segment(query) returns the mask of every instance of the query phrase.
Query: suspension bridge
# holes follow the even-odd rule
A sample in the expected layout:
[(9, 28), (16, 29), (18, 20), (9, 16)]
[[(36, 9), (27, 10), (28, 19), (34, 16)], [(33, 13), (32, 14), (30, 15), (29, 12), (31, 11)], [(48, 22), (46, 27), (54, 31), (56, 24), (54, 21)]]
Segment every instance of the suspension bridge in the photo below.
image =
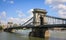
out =
[(22, 25), (17, 27), (13, 27), (5, 28), (4, 31), (10, 32), (14, 29), (18, 29), (27, 28), (32, 28), (32, 30), (29, 34), (29, 36), (44, 37), (45, 37), (45, 34), (46, 30), (56, 28), (66, 28), (66, 19), (62, 18), (55, 17), (47, 15), (46, 16), (47, 12), (47, 11), (43, 9), (41, 9), (35, 8), (37, 9), (33, 9), (32, 13), (33, 11), (33, 17), (28, 20), (23, 24)]

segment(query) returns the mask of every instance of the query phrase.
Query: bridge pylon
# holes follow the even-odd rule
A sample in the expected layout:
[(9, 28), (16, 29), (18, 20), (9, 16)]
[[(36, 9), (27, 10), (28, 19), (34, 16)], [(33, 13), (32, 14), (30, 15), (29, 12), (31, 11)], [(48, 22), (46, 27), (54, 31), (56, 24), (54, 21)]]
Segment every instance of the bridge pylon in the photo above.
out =
[[(33, 9), (32, 13), (33, 11), (33, 23), (34, 27), (40, 27), (40, 25), (44, 25), (47, 24), (46, 17), (47, 11), (43, 9), (41, 9), (35, 8), (37, 9)], [(31, 34), (31, 36), (38, 37), (45, 37), (45, 33), (48, 28), (43, 29), (41, 28), (33, 28), (31, 33), (30, 31), (29, 37)]]
[(46, 21), (46, 17), (47, 11), (43, 9), (41, 9), (35, 8), (37, 9), (33, 9), (33, 18), (34, 16), (33, 21), (34, 26), (36, 26), (43, 25), (47, 23)]

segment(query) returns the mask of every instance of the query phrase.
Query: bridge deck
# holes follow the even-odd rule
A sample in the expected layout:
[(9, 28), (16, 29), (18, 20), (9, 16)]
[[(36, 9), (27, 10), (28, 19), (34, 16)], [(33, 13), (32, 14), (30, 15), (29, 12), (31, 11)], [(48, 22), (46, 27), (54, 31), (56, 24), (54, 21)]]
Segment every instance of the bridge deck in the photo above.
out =
[(28, 28), (56, 28), (57, 27), (62, 28), (66, 28), (66, 24), (55, 24), (51, 25), (46, 25), (34, 26), (22, 26), (16, 27), (6, 28), (9, 29), (17, 29)]

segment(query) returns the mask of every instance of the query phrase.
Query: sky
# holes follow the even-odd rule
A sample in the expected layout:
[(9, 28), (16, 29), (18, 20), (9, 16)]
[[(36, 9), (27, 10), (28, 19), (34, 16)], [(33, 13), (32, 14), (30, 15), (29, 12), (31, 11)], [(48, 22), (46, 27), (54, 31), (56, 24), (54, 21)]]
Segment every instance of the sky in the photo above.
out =
[(11, 22), (20, 24), (23, 23), (32, 17), (33, 15), (31, 11), (33, 11), (30, 9), (38, 8), (45, 9), (47, 11), (47, 15), (53, 16), (57, 17), (66, 18), (66, 0), (60, 0), (62, 1), (58, 0), (0, 0), (0, 21), (4, 24), (5, 24), (10, 21)]

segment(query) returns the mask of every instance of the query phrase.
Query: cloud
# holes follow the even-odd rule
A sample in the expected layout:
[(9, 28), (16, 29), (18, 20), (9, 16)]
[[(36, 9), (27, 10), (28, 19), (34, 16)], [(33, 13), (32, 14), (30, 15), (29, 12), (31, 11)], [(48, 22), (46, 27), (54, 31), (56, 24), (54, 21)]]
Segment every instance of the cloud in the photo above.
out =
[(31, 9), (27, 12), (30, 13), (32, 14), (33, 9)]
[(59, 10), (58, 12), (60, 17), (65, 18), (66, 18), (66, 11), (63, 10)]
[(48, 4), (52, 4), (52, 0), (45, 0), (45, 3)]
[(9, 2), (12, 4), (14, 4), (14, 1), (12, 0)]
[(1, 13), (1, 17), (6, 17), (6, 11), (2, 11)]
[[(33, 17), (33, 12), (32, 14), (33, 9), (31, 9), (27, 12), (29, 15), (30, 16), (26, 16), (21, 10), (16, 10), (16, 12), (18, 15), (18, 17), (13, 18), (15, 17), (10, 17), (6, 20), (9, 22), (17, 23), (18, 24), (22, 24), (29, 20), (29, 19)], [(22, 18), (21, 19), (21, 17), (22, 17)], [(23, 19), (23, 17), (24, 17), (24, 18)]]
[(33, 17), (33, 11), (32, 13), (33, 9), (30, 9), (30, 11), (29, 9), (27, 13), (29, 13), (29, 18)]
[[(7, 18), (7, 21), (10, 22), (17, 23), (18, 24), (22, 24), (29, 20), (29, 19), (33, 17), (33, 15), (31, 11), (33, 10), (31, 8), (28, 13), (29, 13), (29, 16), (27, 16), (20, 10), (16, 10), (16, 12), (18, 15), (18, 17), (13, 18), (15, 17), (11, 17)], [(24, 17), (24, 18), (23, 19), (23, 17)]]
[(45, 3), (48, 4), (57, 4), (62, 3), (66, 3), (66, 0), (60, 0), (62, 1), (58, 0), (45, 0)]
[(26, 20), (26, 18), (20, 19), (22, 18), (18, 18), (10, 17), (8, 18), (8, 22), (13, 22), (14, 23), (21, 24), (25, 22)]
[[(23, 13), (21, 10), (16, 10), (16, 14), (17, 13), (19, 17), (18, 18), (16, 17), (17, 18), (11, 17), (10, 18), (9, 16), (8, 21), (11, 22), (19, 24), (22, 24), (29, 20), (29, 19), (33, 17), (33, 15), (31, 11), (33, 10), (31, 8), (28, 13), (29, 13), (29, 16), (27, 16), (24, 14)], [(20, 18), (23, 17), (25, 18)]]
[(3, 26), (4, 23), (5, 25), (6, 23), (6, 11), (2, 11), (1, 13), (0, 11), (0, 20)]
[(14, 0), (2, 0), (2, 1), (7, 3), (14, 4)]
[(16, 12), (18, 15), (18, 17), (25, 17), (26, 15), (20, 10), (16, 10)]
[(65, 10), (66, 10), (66, 5), (62, 4), (59, 4), (55, 6), (54, 5), (53, 9), (57, 9), (62, 10), (60, 9)]
[(8, 23), (4, 20), (0, 20), (1, 24), (2, 25), (4, 25)]
[(51, 9), (57, 11), (57, 13), (58, 13), (60, 17), (66, 18), (66, 0), (45, 0), (45, 4), (50, 6)]

